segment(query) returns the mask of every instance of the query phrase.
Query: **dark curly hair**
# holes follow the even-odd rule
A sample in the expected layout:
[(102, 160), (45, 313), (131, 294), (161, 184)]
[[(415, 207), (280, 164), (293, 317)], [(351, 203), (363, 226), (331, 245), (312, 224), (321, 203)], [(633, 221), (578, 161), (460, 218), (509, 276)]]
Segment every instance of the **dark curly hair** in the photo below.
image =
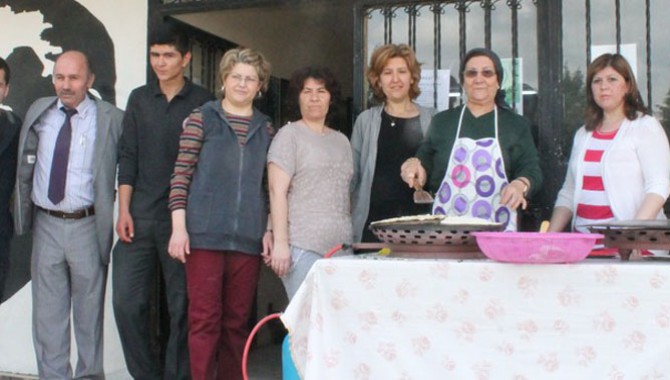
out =
[(340, 114), (340, 106), (342, 102), (341, 91), (340, 85), (332, 72), (329, 68), (320, 66), (307, 66), (294, 71), (289, 81), (287, 106), (290, 120), (297, 120), (301, 118), (299, 98), (306, 81), (310, 78), (315, 80), (324, 84), (326, 89), (330, 95), (330, 104), (325, 123), (331, 129), (339, 130)]
[(632, 120), (636, 120), (638, 112), (643, 113), (648, 112), (640, 95), (633, 71), (625, 58), (619, 54), (606, 53), (595, 59), (589, 66), (587, 70), (586, 86), (587, 98), (587, 106), (585, 114), (585, 130), (593, 131), (602, 121), (604, 116), (603, 111), (596, 103), (593, 95), (592, 82), (595, 75), (602, 70), (608, 67), (613, 69), (623, 77), (629, 88), (628, 92), (624, 98), (624, 113), (627, 119)]

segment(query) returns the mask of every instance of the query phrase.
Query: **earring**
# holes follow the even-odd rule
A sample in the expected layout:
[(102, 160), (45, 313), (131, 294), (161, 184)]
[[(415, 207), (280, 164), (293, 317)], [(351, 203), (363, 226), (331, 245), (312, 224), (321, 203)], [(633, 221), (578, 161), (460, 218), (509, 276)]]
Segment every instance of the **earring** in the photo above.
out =
[(221, 89), (221, 93), (224, 93), (225, 91), (225, 86), (222, 85), (220, 91)]
[(257, 94), (257, 98), (261, 98), (262, 96), (262, 91), (259, 90)]

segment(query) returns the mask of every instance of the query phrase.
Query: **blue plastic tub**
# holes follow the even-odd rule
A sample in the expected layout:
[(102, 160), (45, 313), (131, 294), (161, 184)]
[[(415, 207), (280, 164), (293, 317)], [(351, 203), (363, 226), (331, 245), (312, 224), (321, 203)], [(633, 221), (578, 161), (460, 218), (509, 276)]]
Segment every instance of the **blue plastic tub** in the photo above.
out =
[(300, 380), (297, 370), (293, 362), (289, 347), (289, 338), (288, 333), (284, 339), (282, 345), (282, 376), (283, 380)]

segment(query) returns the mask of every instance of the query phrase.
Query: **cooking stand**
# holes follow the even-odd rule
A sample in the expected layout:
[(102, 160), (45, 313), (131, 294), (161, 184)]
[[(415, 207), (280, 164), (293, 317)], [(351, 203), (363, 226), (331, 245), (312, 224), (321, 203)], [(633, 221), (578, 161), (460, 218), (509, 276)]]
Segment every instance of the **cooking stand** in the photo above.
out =
[(589, 230), (595, 233), (600, 233), (605, 236), (604, 243), (606, 247), (618, 249), (621, 261), (629, 261), (633, 250), (648, 249), (655, 249), (670, 250), (670, 221), (664, 220), (651, 220), (647, 221), (635, 220), (598, 224), (588, 226)]

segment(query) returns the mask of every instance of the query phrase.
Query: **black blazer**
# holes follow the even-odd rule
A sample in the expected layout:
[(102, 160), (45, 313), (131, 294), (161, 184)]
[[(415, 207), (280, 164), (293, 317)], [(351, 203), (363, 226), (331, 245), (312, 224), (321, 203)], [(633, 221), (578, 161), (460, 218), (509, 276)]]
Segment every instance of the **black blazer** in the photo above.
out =
[(19, 133), (21, 121), (18, 117), (9, 111), (0, 109), (0, 239), (6, 239), (11, 237), (13, 233), (13, 227), (9, 204), (13, 192), (16, 176)]

